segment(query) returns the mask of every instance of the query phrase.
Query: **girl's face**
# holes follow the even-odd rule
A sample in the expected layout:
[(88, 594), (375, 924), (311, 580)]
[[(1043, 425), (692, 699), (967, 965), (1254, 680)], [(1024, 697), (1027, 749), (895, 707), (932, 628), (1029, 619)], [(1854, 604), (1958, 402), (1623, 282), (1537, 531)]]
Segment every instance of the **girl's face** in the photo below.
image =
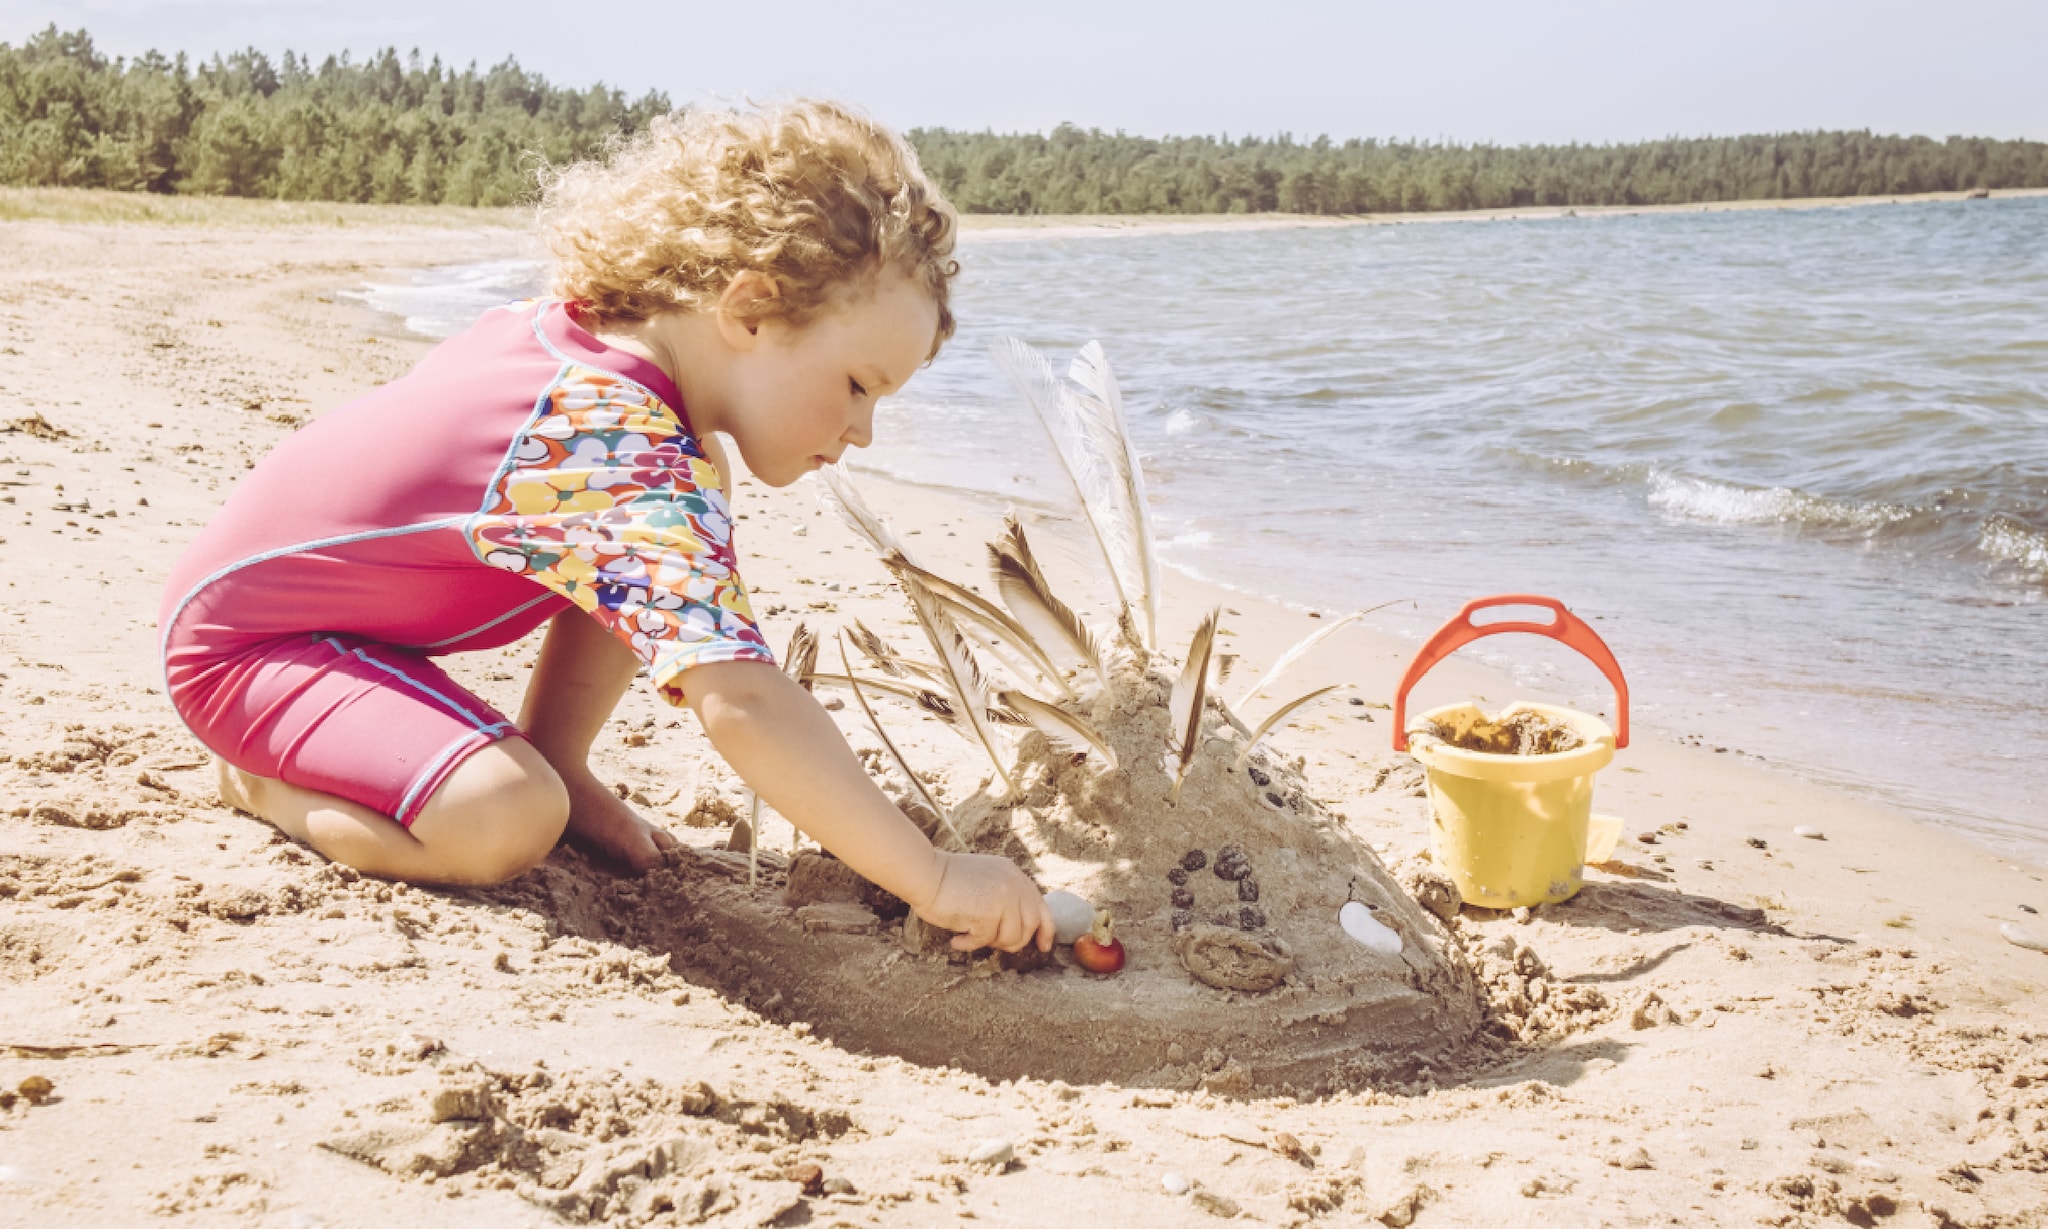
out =
[(871, 441), (876, 399), (899, 391), (928, 358), (938, 325), (938, 309), (929, 294), (901, 273), (884, 270), (873, 284), (795, 328), (780, 319), (763, 320), (751, 330), (751, 343), (733, 357), (721, 427), (732, 436), (751, 472), (773, 487), (787, 486), (815, 468), (838, 461), (848, 447), (866, 447)]

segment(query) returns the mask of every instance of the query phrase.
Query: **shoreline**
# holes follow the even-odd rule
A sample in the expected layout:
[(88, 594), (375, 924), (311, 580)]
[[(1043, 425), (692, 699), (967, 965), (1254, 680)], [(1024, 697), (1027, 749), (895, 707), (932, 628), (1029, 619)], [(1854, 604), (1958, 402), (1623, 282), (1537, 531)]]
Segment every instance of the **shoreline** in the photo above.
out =
[[(1555, 983), (1599, 991), (1612, 1008), (1569, 1033), (1474, 1065), (1316, 1098), (1230, 1096), (1151, 1071), (1099, 1086), (1002, 1081), (845, 1050), (777, 1010), (773, 968), (744, 996), (709, 988), (690, 949), (646, 950), (631, 936), (570, 924), (576, 908), (639, 891), (558, 853), (526, 896), (421, 891), (351, 879), (212, 799), (210, 773), (152, 683), (157, 589), (176, 552), (270, 442), (408, 367), (429, 343), (369, 333), (369, 307), (334, 300), (333, 286), (371, 269), (500, 255), (507, 238), (364, 230), (308, 246), (298, 236), (0, 223), (0, 424), (38, 414), (51, 431), (0, 434), (7, 481), (0, 563), (35, 586), (8, 590), (0, 695), (14, 715), (0, 789), (0, 1090), (49, 1078), (54, 1098), (0, 1109), (0, 1192), (49, 1222), (239, 1224), (305, 1213), (329, 1222), (498, 1226), (541, 1219), (560, 1188), (504, 1167), (387, 1173), (353, 1158), (362, 1138), (459, 1139), (429, 1113), (437, 1088), (490, 1073), (557, 1136), (611, 1149), (587, 1174), (672, 1138), (712, 1224), (757, 1223), (790, 1213), (854, 1225), (1041, 1224), (1048, 1208), (1145, 1229), (1189, 1224), (1190, 1201), (1164, 1193), (1162, 1173), (1184, 1174), (1258, 1223), (1647, 1223), (1654, 1207), (1698, 1225), (1817, 1225), (1846, 1217), (2004, 1229), (2048, 1224), (2048, 1071), (2040, 1064), (2048, 959), (2002, 940), (2000, 924), (2042, 926), (2048, 878), (1892, 812), (1705, 750), (1644, 736), (1598, 778), (1598, 807), (1627, 819), (1623, 848), (1572, 902), (1517, 919), (1475, 911), (1457, 923), (1486, 944), (1539, 953)], [(775, 492), (737, 475), (743, 571), (778, 650), (798, 619), (908, 632), (881, 567), (800, 488)], [(1332, 702), (1275, 738), (1390, 864), (1422, 847), (1429, 829), (1412, 766), (1390, 752), (1383, 710)], [(594, 762), (697, 850), (724, 844), (726, 821), (693, 822), (745, 800), (689, 720), (637, 691), (607, 725)], [(1225, 608), (1239, 689), (1317, 620), (1177, 575), (1167, 581), (1161, 635), (1170, 649), (1212, 604)], [(944, 574), (974, 576), (997, 517), (963, 497), (863, 477), (873, 500)], [(1346, 631), (1290, 678), (1304, 688), (1340, 677), (1382, 702), (1413, 647), (1370, 627)], [(964, 794), (987, 767), (945, 729), (893, 708), (883, 715), (913, 761)], [(460, 682), (515, 712), (531, 643), (445, 660)], [(1413, 700), (1513, 699), (1490, 670), (1454, 658)], [(703, 1091), (736, 1107), (777, 1107), (749, 1128), (666, 1110)], [(784, 1169), (809, 1161), (854, 1190), (807, 1201)], [(1012, 1140), (1020, 1163), (1000, 1173), (965, 1161), (967, 1140)], [(91, 393), (39, 381), (53, 365), (101, 373)], [(857, 747), (873, 741), (851, 705), (834, 713)], [(1062, 592), (1085, 590), (1055, 555), (1047, 565)], [(106, 403), (147, 429), (108, 431)]]
[[(126, 193), (99, 189), (0, 187), (0, 224), (31, 222), (94, 225), (330, 230), (467, 230), (479, 235), (527, 233), (532, 215), (526, 208), (370, 204)], [(1964, 192), (1724, 201), (1650, 205), (1529, 206), (1488, 210), (1372, 213), (1357, 215), (1320, 215), (1271, 212), (1251, 214), (1028, 215), (959, 214), (962, 240), (975, 241), (1330, 228), (1503, 220), (1551, 220), (1664, 214), (1848, 208), (1870, 206), (2036, 198), (2048, 195), (2048, 188), (1993, 190), (1986, 199)]]

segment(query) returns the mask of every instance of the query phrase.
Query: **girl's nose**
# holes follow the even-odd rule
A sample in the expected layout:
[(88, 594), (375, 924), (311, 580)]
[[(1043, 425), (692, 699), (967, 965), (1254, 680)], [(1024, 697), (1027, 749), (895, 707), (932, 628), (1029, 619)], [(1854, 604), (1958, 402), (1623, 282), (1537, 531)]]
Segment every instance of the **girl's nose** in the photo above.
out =
[(871, 444), (874, 413), (874, 402), (867, 402), (856, 410), (855, 416), (841, 438), (851, 447), (864, 449)]

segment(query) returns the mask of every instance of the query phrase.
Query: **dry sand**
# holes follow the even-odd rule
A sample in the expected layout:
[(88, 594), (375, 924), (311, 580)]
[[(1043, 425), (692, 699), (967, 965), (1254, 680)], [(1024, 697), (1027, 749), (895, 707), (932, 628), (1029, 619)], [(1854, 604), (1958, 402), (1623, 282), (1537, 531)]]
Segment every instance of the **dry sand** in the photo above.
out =
[[(0, 531), (0, 1090), (0, 1225), (529, 1225), (601, 1217), (614, 1224), (1198, 1224), (1223, 1213), (1266, 1224), (2048, 1225), (2048, 957), (2001, 941), (2001, 922), (2043, 929), (2044, 874), (1730, 753), (1645, 734), (1601, 776), (1599, 807), (1628, 817), (1624, 849), (1572, 903), (1517, 918), (1465, 915), (1452, 928), (1490, 997), (1490, 1043), (1467, 1056), (1321, 1096), (1239, 1095), (1227, 1050), (1160, 1055), (1118, 1084), (1003, 1080), (841, 1048), (789, 1012), (801, 966), (731, 958), (763, 945), (697, 909), (731, 882), (729, 862), (707, 854), (644, 882), (614, 880), (568, 852), (506, 889), (438, 894), (355, 879), (215, 803), (201, 754), (160, 695), (153, 630), (162, 576), (241, 471), (296, 424), (405, 369), (426, 343), (393, 336), (333, 292), (390, 268), (508, 255), (519, 235), (478, 229), (96, 227), (30, 221), (0, 224), (0, 425)], [(746, 483), (739, 492), (744, 567), (778, 646), (799, 617), (825, 625), (853, 617), (904, 638), (903, 610), (879, 569), (810, 498)], [(1338, 703), (1278, 737), (1321, 801), (1399, 868), (1426, 835), (1415, 770), (1390, 752), (1384, 711)], [(637, 693), (620, 711), (600, 767), (698, 846), (722, 845), (738, 786), (712, 761), (691, 719)], [(972, 575), (999, 505), (871, 482), (868, 493), (947, 572)], [(1162, 624), (1176, 641), (1215, 603), (1249, 672), (1316, 624), (1304, 613), (1191, 582), (1172, 581)], [(1398, 641), (1347, 632), (1298, 677), (1341, 678), (1383, 702), (1408, 651)], [(957, 738), (891, 710), (909, 756), (947, 771), (953, 798), (986, 773)], [(512, 704), (531, 661), (531, 644), (451, 663), (458, 676), (499, 705)], [(1432, 676), (1417, 704), (1513, 699), (1499, 678), (1453, 663)], [(955, 1001), (1038, 985), (1057, 996), (1073, 974), (971, 976), (964, 968), (932, 992)], [(897, 1028), (929, 1045), (938, 1008), (906, 1001)], [(1007, 1166), (968, 1159), (985, 1139), (1009, 1145)], [(851, 704), (838, 712), (856, 746), (872, 745)], [(1195, 1183), (1194, 1196), (1166, 1193), (1169, 1172)]]

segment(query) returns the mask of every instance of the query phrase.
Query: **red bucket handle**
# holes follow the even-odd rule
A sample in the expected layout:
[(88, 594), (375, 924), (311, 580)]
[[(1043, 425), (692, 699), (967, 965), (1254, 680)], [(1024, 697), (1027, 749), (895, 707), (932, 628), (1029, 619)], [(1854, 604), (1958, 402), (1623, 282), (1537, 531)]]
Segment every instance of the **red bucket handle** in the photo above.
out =
[[(1406, 704), (1409, 693), (1426, 673), (1459, 648), (1480, 638), (1501, 633), (1520, 632), (1545, 636), (1560, 641), (1594, 662), (1618, 693), (1616, 748), (1627, 748), (1629, 741), (1629, 693), (1625, 678), (1611, 651), (1597, 633), (1554, 598), (1531, 595), (1499, 595), (1473, 600), (1426, 641), (1400, 681), (1393, 707), (1393, 746), (1396, 751), (1407, 751)], [(1504, 606), (1536, 606), (1550, 609), (1557, 617), (1550, 623), (1507, 621), (1484, 625), (1472, 624), (1472, 615), (1481, 610)]]

